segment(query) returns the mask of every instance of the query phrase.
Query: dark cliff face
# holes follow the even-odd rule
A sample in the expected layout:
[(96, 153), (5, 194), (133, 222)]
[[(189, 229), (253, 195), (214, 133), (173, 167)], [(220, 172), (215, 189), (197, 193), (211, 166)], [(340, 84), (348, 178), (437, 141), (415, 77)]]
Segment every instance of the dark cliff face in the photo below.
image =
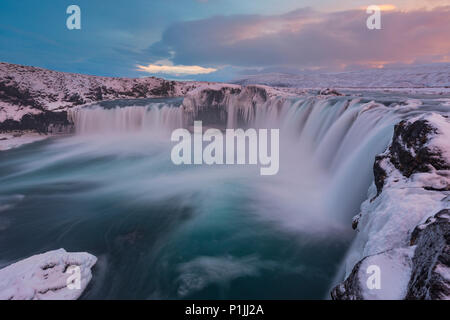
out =
[(224, 87), (218, 90), (214, 89), (210, 89), (210, 88), (203, 90), (201, 94), (202, 96), (201, 100), (202, 102), (202, 106), (200, 107), (208, 108), (212, 106), (217, 106), (222, 105), (226, 103), (225, 101), (228, 96), (232, 95), (236, 95), (240, 94), (242, 90), (239, 88), (232, 88)]
[(362, 260), (356, 264), (353, 269), (351, 273), (345, 281), (332, 289), (331, 293), (331, 298), (334, 300), (360, 300), (364, 299), (362, 293), (361, 282), (358, 275), (360, 271), (361, 266), (365, 260)]
[(9, 103), (13, 105), (22, 106), (30, 106), (34, 108), (39, 110), (43, 110), (43, 105), (33, 97), (29, 90), (21, 88), (14, 84), (14, 82), (9, 82), (4, 80), (0, 82), (0, 101)]
[(424, 224), (417, 227), (413, 232), (411, 238), (411, 245), (417, 246), (413, 260), (413, 266), (411, 279), (408, 285), (408, 291), (405, 299), (415, 300), (419, 299), (421, 300), (428, 299), (435, 300), (444, 299), (450, 296), (450, 279), (446, 278), (442, 271), (450, 268), (450, 209), (443, 209), (434, 216), (428, 219)]
[(105, 85), (97, 86), (90, 88), (84, 99), (77, 93), (71, 94), (65, 101), (74, 103), (74, 105), (80, 105), (104, 100), (121, 99), (134, 99), (158, 97), (170, 97), (176, 95), (175, 85), (176, 87), (176, 81), (168, 81), (162, 80), (157, 86), (153, 87), (140, 83), (134, 83), (130, 89), (126, 91), (122, 90), (116, 90)]
[(187, 123), (192, 124), (194, 119), (202, 121), (204, 125), (211, 126), (222, 127), (226, 126), (228, 115), (232, 106), (234, 109), (237, 127), (246, 127), (247, 123), (241, 108), (251, 108), (256, 109), (258, 105), (265, 103), (270, 97), (266, 88), (259, 86), (255, 86), (239, 87), (235, 85), (224, 85), (221, 87), (207, 87), (186, 97), (183, 103), (188, 119)]
[(185, 108), (187, 118), (187, 122), (189, 125), (193, 125), (194, 120), (202, 121), (203, 125), (210, 126), (214, 126), (220, 128), (226, 126), (227, 113), (226, 108), (228, 98), (239, 95), (241, 92), (241, 88), (227, 87), (219, 88), (205, 88), (192, 97), (185, 98), (190, 101), (191, 108)]
[(8, 119), (0, 124), (0, 132), (19, 131), (34, 131), (45, 134), (68, 133), (72, 131), (72, 124), (68, 120), (66, 111), (58, 112), (46, 112), (48, 111), (38, 114), (27, 114), (22, 117), (20, 121)]

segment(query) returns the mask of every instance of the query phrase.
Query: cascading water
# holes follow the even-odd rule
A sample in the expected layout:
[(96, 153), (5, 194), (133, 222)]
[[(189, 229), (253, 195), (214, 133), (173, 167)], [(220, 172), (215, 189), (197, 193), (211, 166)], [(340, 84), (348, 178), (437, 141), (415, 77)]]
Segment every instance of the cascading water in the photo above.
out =
[[(366, 197), (368, 188), (373, 179), (372, 169), (375, 156), (385, 150), (392, 136), (394, 125), (402, 120), (427, 111), (447, 113), (446, 107), (435, 102), (426, 100), (425, 104), (415, 99), (406, 100), (397, 98), (397, 102), (377, 102), (368, 99), (343, 97), (324, 98), (309, 97), (297, 99), (289, 99), (279, 98), (271, 100), (256, 108), (246, 105), (232, 107), (234, 119), (228, 119), (228, 126), (237, 122), (236, 117), (241, 116), (250, 128), (280, 128), (281, 154), (285, 161), (279, 166), (285, 169), (286, 178), (297, 181), (306, 180), (312, 189), (315, 182), (321, 181), (316, 194), (321, 200), (323, 218), (335, 225), (342, 221), (348, 227), (348, 221), (359, 212), (359, 206)], [(295, 192), (297, 199), (301, 197), (296, 187), (285, 192)], [(303, 166), (307, 166), (307, 170), (299, 170)]]
[(147, 106), (135, 106), (117, 107), (110, 109), (106, 109), (100, 106), (95, 106), (88, 108), (73, 110), (69, 110), (68, 115), (69, 121), (75, 124), (76, 134), (81, 134), (113, 132), (125, 133), (130, 132), (144, 132), (157, 134), (170, 132), (177, 128), (183, 127), (183, 114), (181, 109), (173, 106), (162, 103), (152, 103)]
[(134, 101), (116, 102), (69, 112), (76, 129), (75, 136), (50, 139), (2, 153), (0, 164), (0, 267), (33, 254), (63, 247), (69, 251), (88, 251), (99, 257), (92, 283), (83, 298), (189, 298), (263, 298), (284, 299), (325, 297), (353, 234), (350, 225), (350, 218), (356, 214), (371, 182), (374, 156), (384, 150), (391, 137), (394, 124), (400, 120), (428, 110), (445, 111), (437, 99), (423, 98), (421, 103), (401, 97), (333, 97), (327, 98), (310, 96), (298, 98), (274, 98), (261, 105), (242, 104), (230, 98), (224, 127), (280, 128), (280, 173), (274, 176), (260, 176), (256, 166), (174, 166), (170, 160), (170, 133), (174, 128), (191, 126), (184, 110), (170, 100), (152, 101), (137, 105)]

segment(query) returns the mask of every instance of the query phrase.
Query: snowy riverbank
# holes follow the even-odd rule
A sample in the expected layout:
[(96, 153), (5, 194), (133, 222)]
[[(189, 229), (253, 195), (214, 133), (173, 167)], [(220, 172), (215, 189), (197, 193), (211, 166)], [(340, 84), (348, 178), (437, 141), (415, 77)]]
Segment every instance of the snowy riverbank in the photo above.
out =
[[(345, 273), (347, 279), (333, 290), (332, 294), (334, 299), (450, 299), (450, 266), (448, 261), (450, 222), (450, 120), (438, 114), (430, 113), (402, 122), (396, 126), (393, 139), (387, 151), (377, 157), (374, 166), (375, 182), (369, 190), (368, 199), (362, 205), (360, 214), (354, 218), (354, 226), (358, 232), (345, 262)], [(378, 288), (371, 288), (368, 284), (372, 275), (371, 266), (378, 267), (380, 281)]]

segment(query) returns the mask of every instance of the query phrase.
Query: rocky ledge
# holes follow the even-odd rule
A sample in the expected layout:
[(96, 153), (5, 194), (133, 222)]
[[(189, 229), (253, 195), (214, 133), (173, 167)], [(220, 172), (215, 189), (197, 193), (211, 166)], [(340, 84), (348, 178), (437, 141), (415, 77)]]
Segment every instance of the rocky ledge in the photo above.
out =
[(392, 141), (386, 152), (376, 157), (374, 168), (375, 183), (370, 187), (368, 199), (361, 205), (361, 213), (354, 218), (353, 226), (358, 232), (355, 241), (346, 258), (345, 265), (345, 280), (334, 288), (331, 293), (332, 298), (341, 300), (378, 299), (450, 299), (450, 120), (438, 114), (431, 113), (400, 122), (395, 128)]

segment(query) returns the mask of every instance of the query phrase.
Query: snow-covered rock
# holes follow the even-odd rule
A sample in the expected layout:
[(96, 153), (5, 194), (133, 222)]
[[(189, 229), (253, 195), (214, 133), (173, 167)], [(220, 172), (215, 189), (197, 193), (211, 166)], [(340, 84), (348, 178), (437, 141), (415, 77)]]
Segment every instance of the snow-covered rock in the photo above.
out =
[[(411, 275), (412, 263), (412, 256), (414, 252), (414, 247), (408, 248), (392, 249), (378, 254), (366, 257), (356, 264), (351, 273), (346, 280), (331, 292), (333, 299), (344, 300), (377, 300), (381, 299), (394, 300), (402, 299), (406, 295), (407, 285)], [(370, 267), (377, 266), (381, 272), (380, 283), (379, 289), (371, 289), (375, 284), (371, 284), (374, 274)]]
[[(67, 300), (78, 299), (86, 288), (92, 277), (91, 268), (95, 265), (97, 258), (91, 254), (85, 253), (68, 253), (64, 249), (60, 249), (42, 254), (38, 254), (10, 265), (0, 270), (0, 300)], [(72, 275), (80, 275), (79, 289), (76, 283), (72, 283)]]
[[(429, 299), (450, 299), (450, 292), (448, 288), (450, 273), (449, 228), (448, 211), (450, 204), (450, 120), (441, 115), (429, 113), (399, 123), (395, 128), (392, 141), (386, 152), (376, 157), (374, 167), (375, 183), (369, 188), (369, 198), (361, 205), (361, 213), (353, 219), (353, 226), (357, 229), (358, 233), (345, 261), (346, 280), (332, 290), (332, 297), (338, 299)], [(397, 294), (392, 296), (392, 290), (369, 289), (366, 284), (366, 267), (369, 263), (380, 267), (382, 286), (392, 287), (392, 278), (397, 279), (395, 286)], [(400, 278), (399, 274), (412, 276)], [(416, 227), (425, 223), (426, 226)]]

